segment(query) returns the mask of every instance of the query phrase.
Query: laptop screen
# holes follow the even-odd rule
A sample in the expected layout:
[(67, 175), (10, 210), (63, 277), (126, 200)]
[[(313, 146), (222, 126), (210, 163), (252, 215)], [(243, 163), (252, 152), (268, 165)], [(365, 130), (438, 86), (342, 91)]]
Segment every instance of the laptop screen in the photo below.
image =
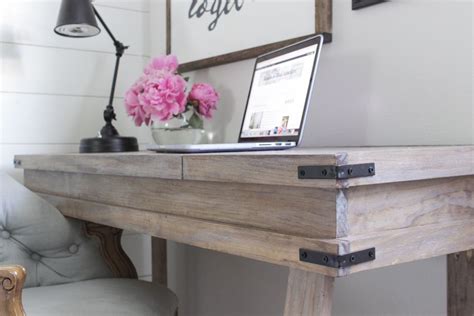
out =
[(297, 141), (300, 134), (311, 89), (314, 70), (318, 52), (319, 40), (310, 40), (261, 57), (257, 59), (240, 136), (239, 142), (256, 141), (268, 142), (277, 141)]

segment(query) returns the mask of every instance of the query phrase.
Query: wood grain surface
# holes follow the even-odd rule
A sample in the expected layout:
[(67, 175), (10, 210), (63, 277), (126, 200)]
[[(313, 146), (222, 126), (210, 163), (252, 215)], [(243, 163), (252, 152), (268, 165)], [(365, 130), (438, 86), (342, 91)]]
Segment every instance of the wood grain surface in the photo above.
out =
[(474, 249), (462, 252), (448, 255), (447, 263), (448, 283), (448, 316), (470, 316), (474, 315)]
[(178, 216), (163, 214), (130, 208), (121, 207), (50, 195), (39, 194), (55, 206), (66, 216), (98, 223), (109, 226), (117, 227), (125, 230), (147, 234), (152, 236), (187, 244), (194, 246), (249, 258), (261, 261), (307, 270), (333, 276), (338, 276), (339, 270), (299, 261), (299, 248), (313, 249), (335, 254), (340, 252), (340, 242), (336, 240), (320, 239), (314, 239), (280, 234), (264, 230), (260, 230)]
[(376, 173), (375, 177), (356, 178), (348, 180), (346, 186), (350, 187), (363, 185), (374, 184), (420, 180), (468, 175), (474, 175), (474, 145), (466, 145), (464, 146), (423, 146), (401, 147), (376, 147), (346, 149), (347, 158), (341, 161), (342, 164), (356, 164), (370, 161), (375, 163), (376, 167)]
[[(299, 149), (274, 152), (255, 152), (172, 155), (139, 152), (138, 156), (117, 154), (109, 155), (101, 154), (82, 159), (87, 155), (59, 155), (55, 157), (21, 156), (19, 167), (25, 167), (25, 184), (34, 191), (42, 194), (68, 216), (151, 235), (156, 237), (335, 277), (396, 264), (474, 249), (474, 204), (473, 200), (474, 172), (474, 146), (342, 148)], [(376, 176), (343, 180), (301, 180), (297, 178), (297, 167), (303, 165), (339, 165), (375, 162)], [(331, 268), (299, 261), (299, 248), (341, 255), (372, 247), (376, 247), (376, 260), (341, 269)], [(147, 167), (163, 168), (174, 165), (174, 170), (146, 172), (135, 164), (144, 162)]]
[(338, 153), (326, 153), (315, 155), (309, 154), (305, 154), (305, 151), (295, 151), (293, 155), (290, 151), (286, 151), (284, 154), (263, 152), (253, 154), (231, 153), (224, 155), (215, 155), (211, 154), (197, 155), (188, 155), (183, 157), (183, 179), (188, 180), (213, 181), (224, 182), (234, 182), (254, 184), (300, 186), (326, 188), (336, 188), (336, 180), (327, 179), (317, 180), (302, 180), (298, 179), (298, 166), (315, 165), (329, 165), (333, 166), (337, 164)]
[[(16, 167), (26, 169), (133, 176), (138, 177), (155, 177), (159, 178), (258, 184), (298, 186), (324, 188), (346, 188), (365, 185), (422, 180), (440, 178), (474, 175), (474, 145), (464, 146), (425, 146), (403, 147), (356, 147), (334, 148), (297, 148), (283, 151), (195, 154), (159, 154), (152, 152), (104, 154), (32, 155), (18, 155), (14, 160), (22, 162)], [(307, 165), (339, 165), (369, 163), (375, 163), (376, 175), (371, 177), (355, 178), (347, 180), (298, 180), (297, 167)]]
[(100, 244), (100, 252), (106, 263), (112, 272), (114, 277), (119, 278), (137, 278), (137, 272), (132, 262), (122, 247), (121, 240), (123, 230), (113, 227), (102, 225), (96, 223), (86, 222), (85, 225), (85, 231), (87, 236), (98, 239)]
[(77, 173), (132, 176), (137, 177), (152, 177), (168, 179), (182, 179), (182, 160), (181, 155), (167, 154), (160, 154), (148, 152), (133, 152), (131, 153), (120, 153), (80, 154), (76, 153), (70, 154), (26, 155), (17, 155), (15, 158), (15, 167), (27, 170), (38, 170), (59, 171)]
[[(292, 150), (273, 152), (214, 154), (189, 155), (183, 156), (183, 173), (184, 179), (210, 181), (234, 181), (248, 183), (274, 184), (281, 183), (286, 185), (339, 188), (346, 188), (363, 185), (410, 181), (469, 175), (474, 175), (474, 146), (426, 146), (404, 147), (359, 147), (337, 148), (300, 148)], [(308, 165), (337, 165), (358, 164), (375, 163), (376, 176), (356, 178), (345, 180), (301, 180), (297, 178), (297, 167)]]
[(16, 265), (10, 266), (0, 266), (0, 316), (24, 316), (25, 314), (22, 303), (22, 292), (24, 283), (26, 279), (26, 271), (23, 267)]
[[(264, 54), (290, 45), (304, 40), (317, 34), (310, 34), (308, 35), (302, 36), (286, 40), (279, 41), (274, 43), (266, 44), (255, 47), (228, 53), (217, 56), (184, 63), (179, 66), (179, 72), (184, 73), (196, 70), (212, 67), (254, 58)], [(332, 41), (332, 33), (324, 33), (324, 43), (328, 43)]]
[(353, 252), (374, 247), (376, 248), (376, 260), (346, 268), (341, 274), (348, 274), (377, 268), (387, 266), (445, 255), (455, 252), (463, 251), (474, 248), (474, 220), (463, 220), (461, 221), (426, 225), (366, 234), (355, 236), (351, 236), (339, 239), (340, 241), (344, 240), (349, 247), (345, 249), (348, 252)]
[[(246, 257), (337, 277), (361, 271), (444, 255), (453, 252), (474, 248), (474, 220), (419, 226), (335, 239), (314, 239), (275, 233), (269, 231), (201, 220), (103, 204), (69, 198), (40, 194), (58, 208), (64, 215), (142, 233), (199, 247)], [(376, 247), (376, 260), (346, 268), (336, 269), (299, 261), (299, 249), (302, 248), (337, 254), (344, 254), (370, 248)]]
[(326, 276), (312, 272), (304, 271), (290, 268), (288, 279), (288, 283), (284, 313), (284, 316), (331, 316), (334, 285), (334, 277)]
[(403, 182), (349, 188), (344, 192), (348, 202), (347, 209), (347, 235), (353, 235), (364, 234), (370, 232), (382, 231), (440, 223), (444, 223), (474, 219), (474, 177), (465, 177), (445, 178), (430, 180)]
[(121, 206), (220, 222), (275, 231), (281, 233), (310, 237), (337, 237), (336, 220), (336, 191), (308, 188), (231, 183), (167, 180), (152, 178), (129, 177), (26, 170), (24, 176), (27, 187), (37, 192), (51, 194)]
[(333, 24), (332, 26), (333, 18), (333, 0), (316, 0), (315, 3), (316, 20), (315, 23), (315, 33), (326, 33), (331, 34), (331, 42), (333, 36), (332, 32)]
[(156, 237), (152, 237), (152, 281), (155, 283), (167, 286), (168, 282), (167, 269), (167, 243), (166, 239)]

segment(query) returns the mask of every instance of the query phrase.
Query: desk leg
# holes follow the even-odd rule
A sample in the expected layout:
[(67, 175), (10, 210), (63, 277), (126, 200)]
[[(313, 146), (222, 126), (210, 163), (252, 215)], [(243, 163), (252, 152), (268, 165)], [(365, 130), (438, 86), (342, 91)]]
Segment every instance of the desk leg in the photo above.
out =
[(158, 237), (152, 237), (152, 277), (153, 283), (159, 283), (157, 284), (167, 285), (167, 243), (166, 239), (156, 238)]
[(332, 305), (332, 299), (334, 283), (334, 278), (311, 272), (290, 268), (286, 298), (284, 316), (327, 316), (331, 315)]
[(470, 316), (474, 315), (474, 250), (465, 251), (465, 252), (450, 254), (447, 259), (448, 269), (448, 316)]

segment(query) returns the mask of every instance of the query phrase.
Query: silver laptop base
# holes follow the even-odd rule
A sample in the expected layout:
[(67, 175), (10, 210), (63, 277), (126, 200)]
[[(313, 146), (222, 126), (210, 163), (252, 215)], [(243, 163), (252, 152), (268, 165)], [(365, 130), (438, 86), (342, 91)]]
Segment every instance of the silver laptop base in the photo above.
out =
[(291, 142), (287, 143), (244, 143), (214, 144), (209, 144), (187, 145), (148, 145), (147, 150), (158, 152), (167, 153), (201, 153), (224, 152), (258, 151), (269, 150), (281, 150), (293, 148), (296, 146), (296, 142)]

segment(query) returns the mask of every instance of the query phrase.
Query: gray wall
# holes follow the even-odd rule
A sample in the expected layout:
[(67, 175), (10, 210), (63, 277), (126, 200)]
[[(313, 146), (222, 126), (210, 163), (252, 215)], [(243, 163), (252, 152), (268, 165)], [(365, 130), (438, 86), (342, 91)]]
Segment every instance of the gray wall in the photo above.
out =
[[(313, 146), (357, 145), (465, 144), (473, 142), (472, 75), (472, 0), (395, 0), (359, 11), (351, 11), (349, 0), (334, 0), (334, 41), (323, 49), (314, 95), (309, 114), (304, 145)], [(223, 141), (236, 141), (248, 91), (249, 82), (254, 61), (251, 60), (195, 72), (195, 81), (210, 81), (217, 86), (223, 97), (218, 115), (208, 126), (219, 132)]]
[[(303, 146), (462, 144), (472, 144), (474, 139), (472, 91), (472, 41), (472, 0), (395, 0), (360, 11), (351, 11), (349, 0), (334, 0), (334, 42), (324, 47), (317, 79), (315, 95), (309, 113)], [(178, 245), (170, 250), (170, 284), (180, 295), (182, 315), (281, 315), (288, 269), (236, 257)], [(336, 282), (335, 315), (446, 315), (446, 263), (443, 257), (354, 275)], [(192, 80), (210, 82), (216, 86), (223, 97), (216, 118), (206, 125), (217, 134), (215, 140), (231, 142), (236, 140), (244, 108), (254, 60), (250, 60), (195, 72)], [(152, 50), (155, 55), (162, 54), (162, 43), (156, 43)]]

